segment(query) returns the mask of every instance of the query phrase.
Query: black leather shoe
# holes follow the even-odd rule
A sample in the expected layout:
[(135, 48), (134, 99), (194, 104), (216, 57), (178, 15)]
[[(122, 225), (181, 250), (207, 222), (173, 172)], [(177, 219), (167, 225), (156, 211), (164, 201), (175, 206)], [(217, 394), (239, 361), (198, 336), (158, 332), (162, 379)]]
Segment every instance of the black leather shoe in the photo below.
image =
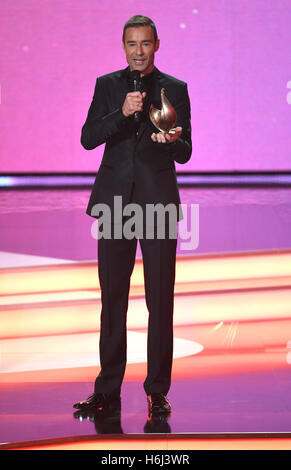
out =
[(147, 395), (148, 407), (148, 412), (149, 416), (154, 415), (166, 413), (168, 414), (171, 413), (171, 406), (165, 395), (161, 393), (154, 393), (150, 395)]
[(120, 412), (121, 408), (121, 399), (120, 395), (116, 394), (106, 394), (94, 393), (85, 400), (74, 404), (73, 407), (82, 410), (88, 410), (93, 409), (94, 411), (106, 413), (105, 412), (111, 413)]

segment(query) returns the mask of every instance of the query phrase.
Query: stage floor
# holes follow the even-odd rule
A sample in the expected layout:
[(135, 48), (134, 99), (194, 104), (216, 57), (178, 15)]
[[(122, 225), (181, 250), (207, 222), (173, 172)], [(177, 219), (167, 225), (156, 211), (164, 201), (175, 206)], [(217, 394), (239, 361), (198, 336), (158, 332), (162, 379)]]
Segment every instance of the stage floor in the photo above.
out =
[[(96, 242), (90, 235), (91, 219), (83, 214), (85, 192), (52, 191), (49, 205), (49, 190), (42, 199), (38, 191), (15, 193), (7, 191), (2, 199), (0, 271), (1, 292), (0, 303), (1, 336), (0, 407), (1, 417), (0, 444), (35, 443), (41, 440), (75, 439), (75, 443), (94, 436), (165, 434), (175, 436), (238, 435), (257, 433), (280, 434), (283, 438), (291, 433), (291, 309), (290, 190), (265, 190), (218, 190), (203, 190), (185, 190), (181, 191), (183, 200), (201, 204), (200, 243), (195, 252), (178, 252), (175, 297), (174, 355), (172, 385), (168, 396), (174, 410), (168, 420), (149, 420), (143, 384), (146, 374), (147, 313), (144, 297), (141, 260), (139, 256), (133, 273), (128, 316), (128, 363), (122, 391), (122, 419), (102, 421), (93, 416), (79, 416), (71, 406), (92, 393), (94, 380), (100, 368), (98, 349), (99, 334), (100, 296), (95, 258)], [(53, 203), (59, 199), (58, 209)], [(17, 199), (20, 205), (13, 207)]]
[[(90, 235), (94, 220), (85, 213), (90, 194), (88, 189), (70, 189), (1, 190), (0, 211), (1, 240), (0, 253), (0, 266), (20, 265), (21, 260), (19, 256), (15, 260), (13, 254), (22, 255), (25, 264), (28, 260), (24, 255), (29, 255), (29, 264), (41, 263), (45, 257), (56, 263), (61, 260), (82, 261), (96, 259), (96, 240)], [(200, 188), (180, 188), (181, 204), (199, 204), (199, 246), (181, 248), (181, 239), (178, 240), (178, 254), (191, 254), (237, 252), (259, 250), (289, 249), (291, 242), (291, 188), (260, 188), (202, 187)], [(140, 248), (136, 254), (140, 258)], [(5, 258), (5, 252), (9, 254)]]

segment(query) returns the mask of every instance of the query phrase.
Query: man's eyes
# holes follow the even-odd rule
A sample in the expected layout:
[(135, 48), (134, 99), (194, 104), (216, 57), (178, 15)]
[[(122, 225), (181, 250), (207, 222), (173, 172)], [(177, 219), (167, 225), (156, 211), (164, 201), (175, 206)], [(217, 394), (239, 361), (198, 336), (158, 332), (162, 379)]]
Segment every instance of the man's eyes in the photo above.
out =
[[(144, 46), (148, 46), (152, 43), (145, 43), (141, 44)], [(136, 45), (135, 43), (129, 43), (129, 46), (132, 47)]]

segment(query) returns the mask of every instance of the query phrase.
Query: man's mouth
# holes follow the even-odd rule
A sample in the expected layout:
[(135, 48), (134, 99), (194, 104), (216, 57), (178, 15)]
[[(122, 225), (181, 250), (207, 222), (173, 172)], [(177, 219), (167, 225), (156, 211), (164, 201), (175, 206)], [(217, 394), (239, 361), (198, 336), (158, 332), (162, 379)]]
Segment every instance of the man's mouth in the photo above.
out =
[(145, 59), (133, 59), (135, 64), (138, 65), (142, 65), (145, 61)]

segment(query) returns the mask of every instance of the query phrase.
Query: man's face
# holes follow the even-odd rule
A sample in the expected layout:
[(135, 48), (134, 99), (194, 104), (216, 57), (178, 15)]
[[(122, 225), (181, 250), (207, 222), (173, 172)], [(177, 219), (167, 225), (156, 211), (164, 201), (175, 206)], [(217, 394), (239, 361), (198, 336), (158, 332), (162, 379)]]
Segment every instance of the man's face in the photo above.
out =
[(155, 43), (153, 29), (149, 26), (141, 26), (139, 27), (130, 27), (126, 29), (123, 46), (126, 56), (127, 61), (130, 67), (130, 71), (134, 70), (138, 70), (142, 76), (151, 72), (154, 66), (154, 56), (159, 47), (159, 38)]

